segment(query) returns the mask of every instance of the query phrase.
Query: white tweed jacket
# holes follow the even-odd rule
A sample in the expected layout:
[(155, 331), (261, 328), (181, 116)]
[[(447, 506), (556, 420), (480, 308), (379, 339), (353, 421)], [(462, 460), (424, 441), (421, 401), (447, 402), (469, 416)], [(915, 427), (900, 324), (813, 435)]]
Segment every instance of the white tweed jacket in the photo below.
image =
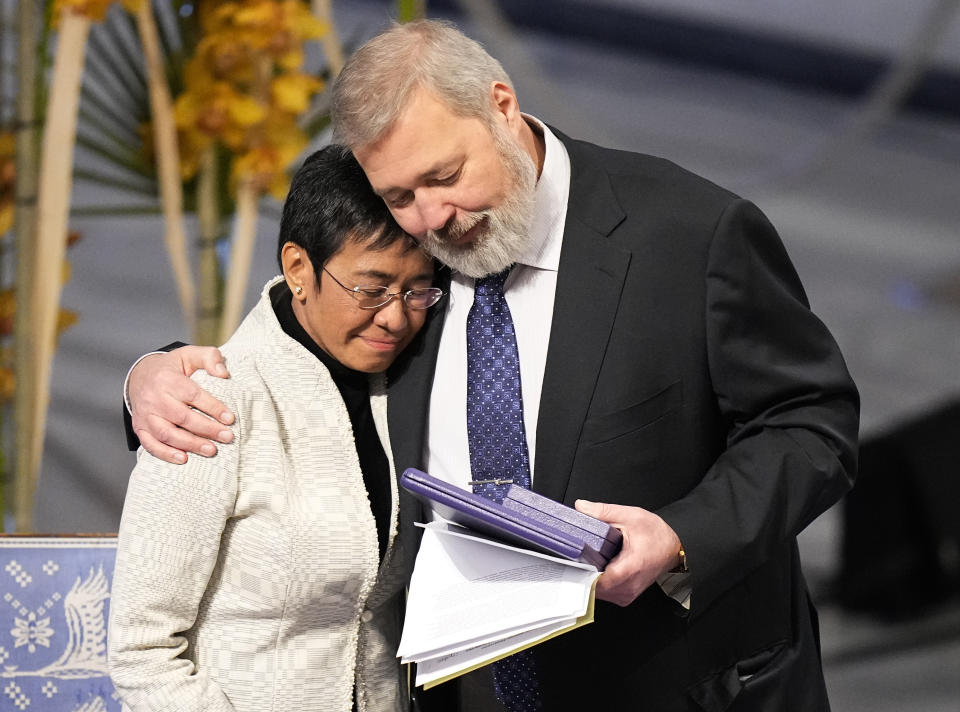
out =
[[(363, 481), (347, 409), (328, 371), (316, 357), (283, 332), (270, 304), (269, 290), (277, 280), (267, 283), (260, 300), (222, 350), (232, 377), (225, 381), (200, 372), (193, 377), (236, 413), (235, 438), (213, 458), (190, 456), (184, 466), (166, 464), (141, 449), (127, 492), (119, 533), (109, 628), (110, 675), (129, 710), (315, 711), (349, 712), (355, 687), (358, 712), (407, 710), (407, 690), (395, 654), (399, 637), (405, 571), (397, 570), (397, 486), (394, 477), (389, 545), (380, 566), (376, 527)], [(371, 377), (371, 404), (376, 425), (393, 470), (386, 425), (385, 379)]]

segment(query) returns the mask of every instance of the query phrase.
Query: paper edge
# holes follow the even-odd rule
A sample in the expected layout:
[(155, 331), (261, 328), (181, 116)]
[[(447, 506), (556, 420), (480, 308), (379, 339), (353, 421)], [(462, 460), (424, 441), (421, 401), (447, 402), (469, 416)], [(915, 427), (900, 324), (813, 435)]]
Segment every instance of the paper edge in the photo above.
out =
[(595, 589), (599, 575), (592, 584), (586, 613), (569, 626), (553, 632), (543, 637), (480, 662), (456, 672), (423, 684), (422, 688), (426, 690), (451, 680), (519, 652), (548, 641), (558, 636), (594, 622), (595, 602)]
[[(544, 553), (505, 543), (487, 537), (457, 523), (442, 519), (438, 519), (428, 523), (415, 523), (415, 526), (432, 530), (438, 533), (468, 539), (501, 548), (548, 560), (587, 571), (600, 572), (598, 568), (591, 564)], [(454, 526), (464, 530), (462, 532), (454, 531), (448, 528), (450, 526)]]

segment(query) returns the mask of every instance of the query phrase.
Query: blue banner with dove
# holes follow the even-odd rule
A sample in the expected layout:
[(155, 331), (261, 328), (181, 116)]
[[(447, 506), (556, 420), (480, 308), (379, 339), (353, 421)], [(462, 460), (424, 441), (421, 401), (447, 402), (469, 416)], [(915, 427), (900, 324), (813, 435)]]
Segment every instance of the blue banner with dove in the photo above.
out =
[(118, 712), (122, 706), (109, 678), (107, 664), (107, 628), (110, 592), (117, 540), (112, 536), (68, 536), (41, 537), (0, 536), (0, 709), (12, 712)]

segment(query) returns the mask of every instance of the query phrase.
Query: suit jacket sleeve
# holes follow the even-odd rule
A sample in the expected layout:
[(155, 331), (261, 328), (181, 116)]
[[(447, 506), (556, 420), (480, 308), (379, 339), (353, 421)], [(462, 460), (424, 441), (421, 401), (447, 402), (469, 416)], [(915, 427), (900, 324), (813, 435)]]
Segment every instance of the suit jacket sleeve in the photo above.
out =
[(840, 498), (851, 487), (855, 475), (859, 398), (835, 341), (823, 323), (810, 311), (800, 281), (773, 227), (753, 204), (736, 198), (723, 210), (710, 245), (706, 271), (706, 333), (708, 370), (727, 433), (726, 448), (701, 480), (688, 494), (657, 512), (676, 530), (687, 552), (691, 574), (693, 614), (775, 554), (782, 546)]

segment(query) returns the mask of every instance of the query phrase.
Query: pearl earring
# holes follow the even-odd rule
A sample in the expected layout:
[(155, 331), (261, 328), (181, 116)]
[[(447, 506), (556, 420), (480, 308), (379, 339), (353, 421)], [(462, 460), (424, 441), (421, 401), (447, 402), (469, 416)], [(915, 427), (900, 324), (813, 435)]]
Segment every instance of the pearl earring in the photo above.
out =
[(301, 295), (303, 290), (301, 286), (297, 286), (294, 291), (297, 296)]

